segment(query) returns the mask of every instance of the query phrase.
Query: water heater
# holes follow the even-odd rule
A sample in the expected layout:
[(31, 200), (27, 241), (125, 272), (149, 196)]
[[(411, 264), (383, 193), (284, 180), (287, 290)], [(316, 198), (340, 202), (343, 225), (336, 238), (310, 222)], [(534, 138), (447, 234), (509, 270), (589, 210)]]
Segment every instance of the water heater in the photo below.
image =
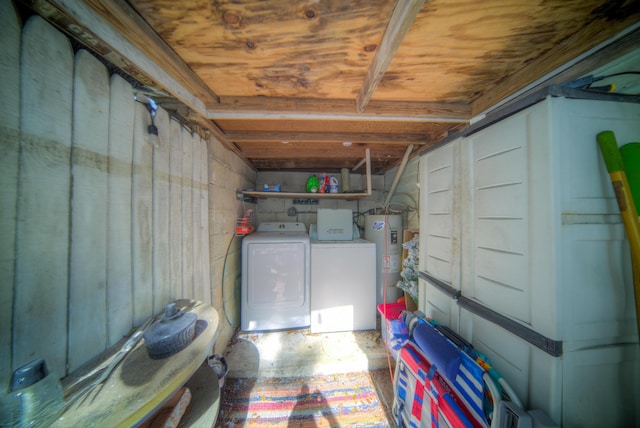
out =
[(400, 278), (401, 267), (402, 243), (402, 215), (365, 215), (365, 227), (364, 236), (365, 240), (376, 243), (376, 259), (377, 293), (376, 304), (378, 305), (384, 302), (384, 294), (385, 284), (387, 285), (386, 298), (386, 302), (395, 302), (402, 294), (401, 290), (395, 286)]

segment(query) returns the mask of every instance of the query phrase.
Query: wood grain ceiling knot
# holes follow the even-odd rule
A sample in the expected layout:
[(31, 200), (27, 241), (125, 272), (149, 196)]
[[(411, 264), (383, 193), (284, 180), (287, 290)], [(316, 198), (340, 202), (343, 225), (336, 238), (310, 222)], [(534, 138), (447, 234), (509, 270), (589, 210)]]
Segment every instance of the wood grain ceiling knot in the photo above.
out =
[(238, 13), (233, 12), (229, 11), (227, 11), (223, 13), (223, 19), (226, 25), (227, 25), (234, 28), (240, 28), (241, 26), (242, 20), (242, 16)]

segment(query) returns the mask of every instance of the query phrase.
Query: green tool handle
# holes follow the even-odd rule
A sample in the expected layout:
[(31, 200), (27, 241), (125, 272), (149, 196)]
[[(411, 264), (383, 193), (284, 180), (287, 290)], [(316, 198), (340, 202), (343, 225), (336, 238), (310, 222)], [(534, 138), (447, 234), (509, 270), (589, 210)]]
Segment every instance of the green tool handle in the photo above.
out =
[(606, 167), (609, 173), (620, 171), (624, 171), (624, 165), (619, 150), (614, 133), (611, 131), (602, 131), (597, 135), (597, 139), (605, 162)]

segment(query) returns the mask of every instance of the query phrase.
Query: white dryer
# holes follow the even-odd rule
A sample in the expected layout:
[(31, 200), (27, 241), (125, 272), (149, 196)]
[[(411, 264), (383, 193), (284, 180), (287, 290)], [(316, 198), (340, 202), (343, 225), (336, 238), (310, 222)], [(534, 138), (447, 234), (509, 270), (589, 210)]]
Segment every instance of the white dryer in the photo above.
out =
[(243, 238), (242, 248), (241, 327), (242, 331), (266, 331), (308, 327), (310, 323), (310, 240), (304, 223), (275, 222), (260, 224), (256, 232)]

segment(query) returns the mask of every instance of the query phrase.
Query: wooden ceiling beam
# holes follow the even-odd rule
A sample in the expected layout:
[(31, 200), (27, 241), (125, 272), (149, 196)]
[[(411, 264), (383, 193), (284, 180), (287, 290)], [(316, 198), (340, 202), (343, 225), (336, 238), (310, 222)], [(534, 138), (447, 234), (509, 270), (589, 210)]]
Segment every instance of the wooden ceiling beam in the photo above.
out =
[(381, 42), (356, 99), (356, 111), (361, 114), (366, 108), (371, 98), (404, 38), (424, 4), (424, 0), (397, 0), (394, 10), (386, 29)]
[[(254, 162), (259, 159), (263, 160), (272, 159), (287, 159), (293, 161), (304, 161), (310, 159), (329, 159), (347, 162), (348, 161), (355, 163), (361, 159), (363, 155), (357, 156), (345, 156), (344, 154), (323, 152), (314, 152), (310, 151), (298, 156), (292, 155), (290, 151), (276, 150), (278, 151), (264, 150), (255, 150), (249, 149), (244, 151), (245, 155)], [(381, 157), (397, 159), (403, 153), (389, 153), (385, 152), (376, 156)]]
[(220, 104), (208, 105), (207, 115), (209, 119), (315, 119), (352, 120), (356, 119), (367, 120), (421, 121), (466, 123), (471, 117), (471, 109), (469, 104), (455, 103), (380, 101), (370, 101), (366, 114), (355, 112), (355, 104), (353, 100), (335, 99), (270, 98), (262, 97), (220, 97)]
[[(354, 166), (352, 161), (339, 161), (332, 159), (316, 159), (303, 161), (297, 160), (282, 160), (266, 159), (264, 160), (258, 159), (253, 162), (259, 171), (280, 171), (285, 170), (289, 172), (305, 172), (309, 173), (313, 172), (320, 173), (324, 172), (329, 173), (339, 173), (342, 168), (346, 168), (350, 169)], [(387, 165), (381, 163), (378, 165), (374, 163), (372, 167), (372, 174), (376, 175), (384, 173)]]
[(228, 140), (236, 143), (245, 142), (254, 142), (258, 141), (269, 142), (339, 142), (348, 141), (354, 143), (382, 143), (392, 145), (425, 144), (431, 141), (429, 136), (422, 134), (374, 134), (362, 133), (358, 134), (354, 133), (311, 133), (289, 132), (228, 132), (224, 135)]
[(298, 143), (278, 144), (258, 142), (256, 143), (247, 143), (239, 144), (241, 150), (244, 156), (251, 159), (276, 159), (280, 158), (297, 159), (319, 158), (336, 159), (349, 159), (357, 161), (362, 159), (362, 153), (364, 149), (369, 148), (378, 158), (385, 157), (389, 157), (398, 158), (402, 156), (407, 146), (399, 146), (368, 144), (359, 144), (348, 147), (343, 147), (340, 143), (326, 144), (319, 145), (314, 143)]
[(156, 63), (161, 65), (171, 76), (183, 85), (193, 94), (206, 104), (219, 101), (218, 97), (166, 43), (125, 0), (83, 0), (111, 26)]

